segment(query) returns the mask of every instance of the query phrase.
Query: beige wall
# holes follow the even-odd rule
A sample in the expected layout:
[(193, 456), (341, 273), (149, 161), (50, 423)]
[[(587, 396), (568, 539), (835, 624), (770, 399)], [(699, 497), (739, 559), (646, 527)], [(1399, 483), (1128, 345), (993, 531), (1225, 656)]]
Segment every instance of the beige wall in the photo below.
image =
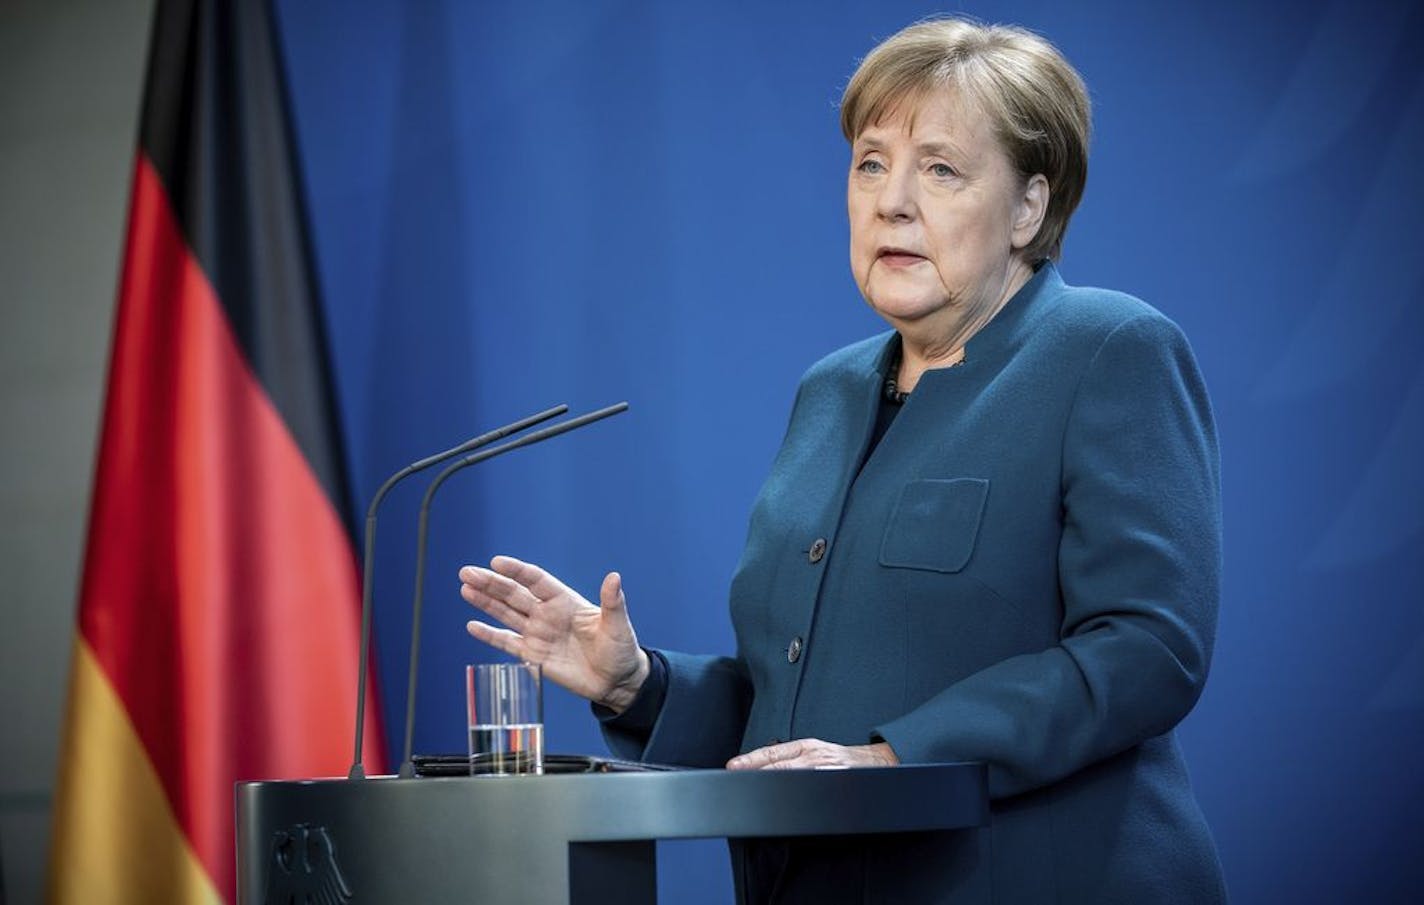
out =
[(152, 0), (0, 0), (0, 849), (5, 887), (0, 899), (18, 905), (40, 901), (62, 707), (65, 690), (90, 483), (133, 155)]

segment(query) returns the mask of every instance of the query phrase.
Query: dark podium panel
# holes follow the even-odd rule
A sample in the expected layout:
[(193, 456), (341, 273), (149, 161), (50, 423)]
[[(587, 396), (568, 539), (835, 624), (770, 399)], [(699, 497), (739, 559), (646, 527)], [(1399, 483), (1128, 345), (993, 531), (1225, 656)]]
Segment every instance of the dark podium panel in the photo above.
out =
[(986, 770), (982, 764), (950, 764), (872, 769), (729, 772), (720, 770), (495, 777), (340, 780), (244, 783), (237, 786), (238, 892), (243, 905), (294, 901), (378, 903), (497, 902), (501, 905), (616, 902), (637, 905), (656, 902), (655, 839), (829, 835), (960, 829), (981, 826), (988, 821)]

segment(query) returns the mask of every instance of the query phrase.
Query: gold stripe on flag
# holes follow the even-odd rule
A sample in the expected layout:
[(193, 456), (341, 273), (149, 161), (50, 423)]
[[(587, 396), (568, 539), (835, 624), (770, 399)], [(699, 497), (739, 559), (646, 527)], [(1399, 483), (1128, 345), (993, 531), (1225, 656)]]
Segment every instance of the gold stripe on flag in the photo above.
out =
[(221, 898), (180, 829), (158, 777), (120, 701), (83, 638), (78, 637), (72, 661), (68, 724), (71, 729), (62, 757), (49, 868), (49, 902), (91, 905), (138, 903), (222, 903)]

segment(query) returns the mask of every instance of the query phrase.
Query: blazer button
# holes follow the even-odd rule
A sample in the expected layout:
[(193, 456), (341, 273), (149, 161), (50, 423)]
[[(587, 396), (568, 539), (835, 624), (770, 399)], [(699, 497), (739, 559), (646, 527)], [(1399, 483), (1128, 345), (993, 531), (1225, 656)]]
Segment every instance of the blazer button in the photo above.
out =
[(787, 658), (789, 663), (795, 664), (800, 658), (803, 648), (803, 642), (802, 637), (798, 636), (793, 638), (787, 650)]
[(819, 563), (824, 557), (827, 547), (827, 541), (823, 538), (817, 538), (812, 544), (808, 553), (809, 562), (813, 564)]

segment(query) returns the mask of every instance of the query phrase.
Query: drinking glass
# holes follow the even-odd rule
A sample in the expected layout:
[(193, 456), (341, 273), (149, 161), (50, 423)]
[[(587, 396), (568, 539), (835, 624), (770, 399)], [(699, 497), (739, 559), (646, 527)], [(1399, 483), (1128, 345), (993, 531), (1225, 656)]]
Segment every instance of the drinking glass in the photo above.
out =
[(543, 718), (541, 669), (538, 664), (520, 662), (470, 665), (466, 667), (466, 681), (470, 771), (472, 775), (543, 774)]

